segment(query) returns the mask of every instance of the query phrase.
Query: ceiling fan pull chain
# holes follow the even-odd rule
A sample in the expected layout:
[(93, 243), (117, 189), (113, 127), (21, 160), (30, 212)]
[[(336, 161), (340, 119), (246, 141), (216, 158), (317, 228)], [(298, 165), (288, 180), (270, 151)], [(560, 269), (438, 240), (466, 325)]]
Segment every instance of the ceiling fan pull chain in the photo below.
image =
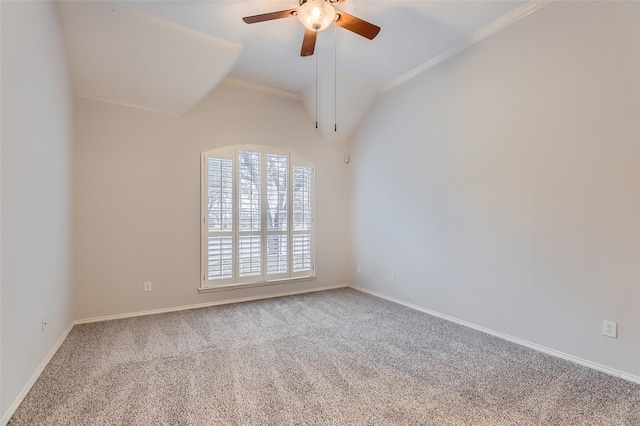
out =
[(338, 26), (334, 25), (334, 132), (337, 132), (337, 27)]
[(319, 54), (317, 53), (316, 52), (315, 59), (315, 112), (316, 130), (318, 127), (318, 58)]

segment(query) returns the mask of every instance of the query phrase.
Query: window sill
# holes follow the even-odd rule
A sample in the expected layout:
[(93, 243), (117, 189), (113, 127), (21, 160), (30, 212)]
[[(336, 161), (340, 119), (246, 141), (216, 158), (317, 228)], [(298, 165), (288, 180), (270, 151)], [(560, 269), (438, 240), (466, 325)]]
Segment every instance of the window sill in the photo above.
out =
[(198, 288), (198, 293), (205, 293), (248, 288), (265, 286), (295, 282), (315, 280), (317, 278), (314, 274), (313, 276), (308, 276), (288, 278), (273, 280), (249, 283), (231, 284), (220, 285), (212, 287)]

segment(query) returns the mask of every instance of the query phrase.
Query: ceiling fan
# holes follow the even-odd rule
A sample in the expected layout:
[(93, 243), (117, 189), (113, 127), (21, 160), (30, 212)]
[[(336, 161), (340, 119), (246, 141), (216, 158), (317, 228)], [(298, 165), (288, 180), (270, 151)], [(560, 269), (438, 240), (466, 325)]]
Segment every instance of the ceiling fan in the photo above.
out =
[(314, 52), (316, 41), (317, 33), (327, 28), (333, 23), (339, 26), (371, 40), (375, 39), (381, 28), (377, 26), (341, 11), (337, 11), (334, 5), (344, 2), (346, 0), (299, 0), (299, 7), (295, 9), (291, 9), (246, 17), (242, 18), (245, 23), (250, 24), (266, 21), (297, 16), (306, 28), (303, 40), (301, 52), (301, 56), (311, 56)]

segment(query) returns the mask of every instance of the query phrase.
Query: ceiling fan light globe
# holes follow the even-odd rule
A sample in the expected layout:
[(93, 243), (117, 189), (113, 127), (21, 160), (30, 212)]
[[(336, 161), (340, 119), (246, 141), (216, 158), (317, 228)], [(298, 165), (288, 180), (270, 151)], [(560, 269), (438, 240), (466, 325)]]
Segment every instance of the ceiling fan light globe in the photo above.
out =
[(307, 29), (318, 32), (328, 28), (335, 19), (336, 13), (335, 9), (331, 4), (324, 0), (308, 0), (299, 7), (298, 14), (298, 18)]

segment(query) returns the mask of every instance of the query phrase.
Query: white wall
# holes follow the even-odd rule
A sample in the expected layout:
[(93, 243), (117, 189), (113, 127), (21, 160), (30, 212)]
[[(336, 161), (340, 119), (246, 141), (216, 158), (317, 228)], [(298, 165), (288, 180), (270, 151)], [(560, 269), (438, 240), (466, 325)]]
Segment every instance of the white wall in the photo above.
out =
[[(640, 166), (640, 19), (638, 2), (556, 2), (383, 95), (375, 103), (351, 144), (353, 183), (352, 241), (354, 248), (353, 281), (359, 286), (503, 333), (636, 375), (640, 374)], [(601, 336), (603, 318), (619, 322), (619, 339)], [(355, 273), (356, 264), (361, 264), (362, 274)], [(397, 282), (388, 280), (393, 271)]]
[[(300, 102), (223, 83), (187, 114), (179, 117), (80, 98), (75, 101), (74, 190), (74, 280), (76, 299), (76, 318), (80, 319), (203, 303), (221, 300), (346, 284), (348, 273), (348, 217), (344, 213), (349, 203), (346, 165), (343, 160), (347, 144), (323, 141)], [(198, 294), (200, 267), (200, 153), (213, 148), (235, 144), (264, 144), (292, 150), (316, 164), (316, 266), (317, 280), (203, 294)], [(143, 281), (153, 281), (153, 292), (143, 293)]]
[[(72, 129), (72, 97), (65, 56), (55, 3), (33, 2), (2, 2), (1, 29), (2, 80), (1, 179), (2, 204), (1, 209), (1, 342), (1, 386), (0, 419), (4, 418), (26, 385), (72, 322), (70, 263), (70, 160)], [(42, 317), (48, 322), (45, 333), (40, 330)]]

